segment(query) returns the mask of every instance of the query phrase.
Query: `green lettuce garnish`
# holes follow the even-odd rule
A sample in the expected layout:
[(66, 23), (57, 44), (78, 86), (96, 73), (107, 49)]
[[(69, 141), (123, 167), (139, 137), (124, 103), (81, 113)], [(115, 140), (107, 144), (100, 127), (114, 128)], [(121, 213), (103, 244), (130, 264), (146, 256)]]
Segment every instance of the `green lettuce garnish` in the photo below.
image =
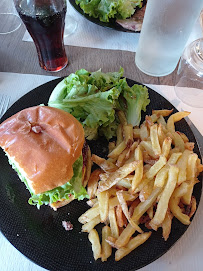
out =
[(31, 205), (36, 205), (38, 209), (39, 209), (41, 205), (48, 205), (49, 203), (53, 203), (59, 201), (63, 199), (67, 199), (68, 200), (70, 195), (74, 195), (75, 199), (82, 200), (85, 198), (89, 198), (85, 188), (82, 185), (82, 173), (83, 161), (82, 154), (75, 162), (73, 165), (73, 176), (70, 181), (63, 185), (55, 188), (49, 191), (39, 194), (35, 195), (29, 186), (28, 183), (26, 179), (21, 173), (17, 166), (9, 159), (9, 162), (13, 168), (18, 174), (21, 180), (25, 184), (31, 195), (31, 196), (27, 202)]
[(132, 16), (134, 14), (135, 10), (137, 7), (141, 8), (142, 6), (142, 1), (144, 0), (113, 0), (115, 1), (109, 0), (76, 0), (76, 4), (78, 4), (83, 11), (91, 17), (98, 18), (99, 18), (100, 21), (104, 22), (108, 22), (112, 18), (121, 19), (125, 19)]
[(122, 78), (124, 71), (122, 67), (118, 72), (114, 72), (104, 73), (99, 70), (95, 72), (89, 72), (84, 69), (78, 70), (75, 74), (71, 74), (60, 82), (53, 91), (49, 99), (48, 106), (55, 107), (67, 111), (82, 123), (85, 133), (86, 138), (90, 140), (94, 139), (99, 135), (104, 135), (108, 140), (115, 136), (118, 124), (118, 120), (116, 117), (116, 110), (123, 110), (126, 114), (128, 122), (134, 125), (139, 125), (141, 114), (141, 110), (146, 110), (146, 107), (149, 103), (147, 88), (140, 85), (134, 85), (133, 87), (129, 87), (127, 83), (126, 78)]

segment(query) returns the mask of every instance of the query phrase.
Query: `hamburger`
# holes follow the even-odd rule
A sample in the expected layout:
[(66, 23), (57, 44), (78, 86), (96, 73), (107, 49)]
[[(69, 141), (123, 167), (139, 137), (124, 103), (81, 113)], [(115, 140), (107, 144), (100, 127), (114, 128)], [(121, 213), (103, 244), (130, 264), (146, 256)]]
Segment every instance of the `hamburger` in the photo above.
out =
[(35, 106), (23, 110), (12, 116), (0, 124), (0, 146), (4, 151), (8, 158), (9, 162), (18, 175), (21, 180), (25, 184), (31, 195), (30, 199), (28, 200), (29, 204), (39, 207), (44, 204), (49, 205), (55, 210), (58, 208), (67, 204), (74, 199), (81, 200), (88, 196), (86, 191), (82, 184), (85, 177), (85, 171), (87, 158), (87, 154), (89, 147), (85, 144), (84, 131), (82, 126), (79, 121), (70, 114), (60, 109), (44, 106)]

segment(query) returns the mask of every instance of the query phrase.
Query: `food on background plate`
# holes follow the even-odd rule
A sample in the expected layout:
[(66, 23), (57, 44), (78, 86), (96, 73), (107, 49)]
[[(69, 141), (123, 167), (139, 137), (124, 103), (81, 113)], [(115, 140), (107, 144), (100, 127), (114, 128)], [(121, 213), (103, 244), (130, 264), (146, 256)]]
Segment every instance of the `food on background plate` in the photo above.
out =
[[(87, 189), (92, 204), (88, 203), (92, 207), (79, 217), (79, 222), (83, 224), (82, 231), (89, 233), (88, 237), (91, 242), (93, 254), (96, 261), (100, 257), (102, 262), (107, 260), (112, 254), (112, 248), (117, 249), (115, 253), (115, 261), (119, 261), (133, 250), (148, 240), (155, 229), (162, 228), (162, 236), (166, 242), (169, 237), (171, 230), (173, 218), (176, 217), (179, 221), (185, 225), (190, 225), (190, 219), (196, 211), (196, 198), (192, 196), (194, 185), (198, 182), (198, 176), (203, 170), (203, 166), (197, 154), (193, 152), (194, 143), (189, 141), (186, 135), (178, 131), (175, 131), (175, 123), (185, 117), (189, 115), (189, 112), (178, 112), (171, 115), (166, 122), (164, 117), (168, 117), (172, 112), (172, 110), (153, 110), (152, 115), (145, 117), (145, 121), (139, 126), (133, 126), (128, 124), (123, 112), (119, 113), (121, 125), (118, 126), (117, 139), (109, 143), (109, 152), (107, 160), (93, 154), (92, 161), (99, 167), (91, 173)], [(101, 240), (101, 244), (99, 239), (98, 230), (94, 228), (101, 223), (106, 224), (102, 229)]]
[(100, 21), (105, 22), (109, 22), (109, 20), (113, 18), (120, 19), (125, 19), (131, 17), (135, 12), (137, 8), (141, 8), (144, 1), (140, 0), (133, 0), (135, 1), (129, 0), (121, 0), (117, 1), (105, 0), (97, 0), (99, 1), (92, 0), (88, 1), (82, 0), (76, 0), (76, 4), (78, 4), (83, 11), (91, 17), (98, 18), (99, 18)]
[(142, 26), (145, 12), (146, 8), (146, 6), (143, 6), (143, 7), (135, 12), (132, 16), (132, 17), (125, 19), (117, 19), (116, 22), (124, 28), (129, 30), (134, 31), (136, 32), (141, 31)]
[(60, 82), (54, 89), (49, 99), (48, 106), (55, 107), (67, 111), (82, 123), (85, 133), (85, 137), (90, 140), (96, 139), (98, 135), (105, 136), (108, 140), (115, 136), (119, 123), (119, 118), (116, 114), (118, 110), (122, 110), (127, 116), (128, 123), (134, 126), (139, 125), (141, 118), (141, 111), (146, 111), (146, 108), (150, 101), (148, 97), (148, 91), (146, 87), (141, 85), (136, 84), (131, 87), (127, 83), (126, 78), (122, 78), (124, 71), (122, 67), (118, 72), (114, 72), (104, 73), (99, 70), (95, 72), (89, 72), (84, 69), (79, 70), (71, 74)]
[(16, 171), (21, 179), (24, 183), (31, 194), (29, 204), (39, 207), (44, 204), (49, 205), (55, 210), (58, 208), (67, 204), (74, 199), (81, 200), (88, 196), (86, 191), (82, 184), (86, 176), (87, 160), (89, 148), (85, 142), (83, 127), (72, 115), (60, 109), (44, 106), (37, 106), (25, 109), (12, 116), (0, 124), (0, 145), (9, 159), (9, 162)]

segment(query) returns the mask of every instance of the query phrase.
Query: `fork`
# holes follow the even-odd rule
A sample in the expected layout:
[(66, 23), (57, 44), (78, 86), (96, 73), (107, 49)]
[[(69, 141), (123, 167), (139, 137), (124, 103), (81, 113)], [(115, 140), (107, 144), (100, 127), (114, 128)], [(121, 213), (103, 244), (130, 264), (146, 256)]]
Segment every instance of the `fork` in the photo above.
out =
[(10, 99), (11, 97), (7, 95), (1, 94), (0, 95), (0, 118), (2, 117), (8, 108), (9, 106)]

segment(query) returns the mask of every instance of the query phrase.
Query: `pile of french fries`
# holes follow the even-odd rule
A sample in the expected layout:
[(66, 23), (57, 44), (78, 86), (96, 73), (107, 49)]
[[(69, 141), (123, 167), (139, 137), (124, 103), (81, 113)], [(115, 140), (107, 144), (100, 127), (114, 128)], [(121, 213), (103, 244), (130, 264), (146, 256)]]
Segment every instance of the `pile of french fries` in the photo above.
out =
[[(102, 262), (106, 261), (112, 254), (112, 248), (116, 248), (115, 257), (115, 261), (118, 261), (142, 244), (149, 238), (153, 230), (157, 231), (161, 226), (164, 240), (166, 241), (170, 235), (172, 220), (174, 216), (182, 223), (186, 225), (190, 225), (190, 220), (196, 209), (196, 200), (192, 195), (194, 186), (198, 181), (197, 177), (203, 170), (203, 166), (197, 154), (193, 153), (194, 143), (189, 141), (186, 135), (175, 130), (175, 123), (189, 115), (189, 112), (179, 112), (171, 115), (172, 110), (153, 110), (151, 116), (146, 116), (145, 120), (140, 127), (134, 127), (127, 123), (125, 115), (121, 110), (118, 114), (120, 121), (117, 132), (117, 138), (115, 142), (109, 142), (109, 149), (108, 160), (95, 155), (91, 155), (92, 162), (100, 166), (91, 173), (88, 183), (87, 190), (90, 198), (87, 202), (91, 208), (79, 217), (79, 222), (83, 224), (82, 231), (89, 233), (88, 238), (92, 245), (93, 254), (96, 261), (100, 257)], [(94, 227), (100, 223), (104, 223), (102, 230), (102, 240), (100, 244), (99, 234)], [(143, 223), (147, 229), (144, 233), (140, 226)], [(166, 122), (164, 117), (170, 116)]]

